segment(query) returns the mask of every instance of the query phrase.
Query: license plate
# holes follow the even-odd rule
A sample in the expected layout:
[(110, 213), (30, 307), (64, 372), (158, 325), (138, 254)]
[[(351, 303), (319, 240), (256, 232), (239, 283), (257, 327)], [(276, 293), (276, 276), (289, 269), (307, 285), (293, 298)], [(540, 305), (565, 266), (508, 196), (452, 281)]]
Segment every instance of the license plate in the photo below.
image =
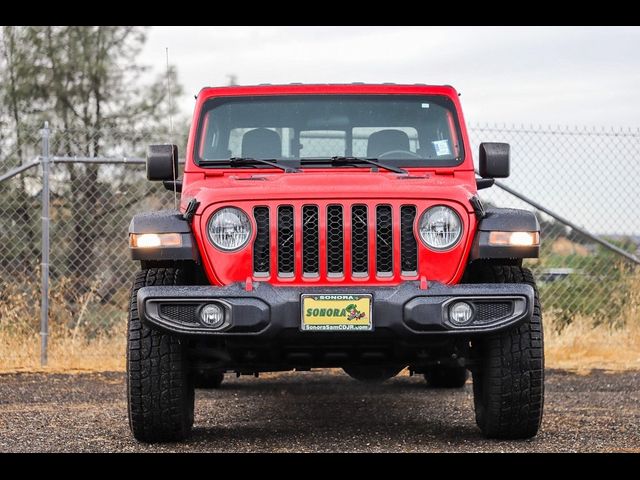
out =
[(373, 329), (371, 308), (372, 296), (368, 294), (339, 294), (323, 295), (303, 294), (301, 304), (301, 330), (306, 331), (369, 331)]

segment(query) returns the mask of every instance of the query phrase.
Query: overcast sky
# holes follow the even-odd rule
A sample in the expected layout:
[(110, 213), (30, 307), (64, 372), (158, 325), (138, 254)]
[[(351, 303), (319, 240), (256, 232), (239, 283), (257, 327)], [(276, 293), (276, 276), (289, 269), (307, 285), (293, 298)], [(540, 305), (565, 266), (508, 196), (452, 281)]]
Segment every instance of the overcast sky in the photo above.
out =
[[(625, 215), (640, 210), (640, 198), (637, 180), (640, 176), (640, 162), (637, 157), (640, 97), (640, 28), (634, 27), (152, 27), (143, 55), (142, 62), (153, 65), (157, 73), (165, 69), (165, 48), (169, 46), (170, 62), (176, 65), (186, 94), (178, 100), (185, 114), (191, 115), (196, 93), (204, 86), (226, 85), (233, 73), (240, 84), (276, 83), (379, 82), (452, 84), (460, 93), (467, 121), (471, 125), (487, 122), (541, 126), (632, 127), (636, 133), (629, 133), (623, 138), (610, 135), (534, 135), (474, 130), (482, 137), (471, 140), (509, 141), (512, 145), (512, 175), (507, 181), (510, 186), (597, 233), (639, 234), (640, 215)], [(513, 198), (503, 194), (495, 200), (504, 207), (513, 202)], [(501, 191), (494, 188), (484, 194), (491, 199)]]
[(162, 72), (165, 62), (165, 47), (169, 47), (170, 61), (176, 65), (186, 94), (179, 100), (183, 110), (190, 113), (193, 107), (193, 96), (204, 86), (226, 85), (230, 74), (236, 74), (239, 84), (306, 82), (382, 82), (451, 84), (462, 94), (461, 101), (468, 121), (621, 126), (640, 126), (637, 110), (640, 103), (640, 28), (634, 27), (178, 27), (162, 26), (152, 28), (141, 60)]

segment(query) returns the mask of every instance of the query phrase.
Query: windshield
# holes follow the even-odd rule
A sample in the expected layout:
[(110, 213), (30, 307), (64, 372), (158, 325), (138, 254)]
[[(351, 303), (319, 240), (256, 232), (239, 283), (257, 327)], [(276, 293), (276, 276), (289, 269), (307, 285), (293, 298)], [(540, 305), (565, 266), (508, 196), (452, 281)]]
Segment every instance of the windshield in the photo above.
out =
[(462, 162), (464, 152), (455, 108), (451, 100), (443, 96), (375, 95), (314, 95), (296, 96), (288, 95), (217, 98), (206, 102), (200, 121), (196, 146), (196, 162), (206, 161), (208, 166), (216, 166), (211, 162), (227, 160), (234, 157), (243, 158), (284, 160), (325, 159), (343, 156), (382, 159), (387, 163), (406, 166), (452, 166)]

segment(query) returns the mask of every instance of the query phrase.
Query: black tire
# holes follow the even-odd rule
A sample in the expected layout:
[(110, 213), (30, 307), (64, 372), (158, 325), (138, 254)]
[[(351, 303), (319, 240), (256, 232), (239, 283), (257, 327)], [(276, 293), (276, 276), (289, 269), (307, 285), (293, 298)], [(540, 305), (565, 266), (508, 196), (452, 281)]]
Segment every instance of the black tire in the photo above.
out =
[(535, 291), (534, 310), (530, 321), (526, 321), (514, 328), (472, 342), (472, 352), (479, 361), (479, 367), (473, 370), (474, 404), (477, 424), (486, 437), (501, 439), (522, 439), (534, 437), (540, 428), (543, 413), (544, 393), (544, 361), (543, 334), (541, 310), (535, 281), (530, 270), (517, 266), (494, 266), (485, 267), (474, 274), (473, 280), (478, 283), (525, 283), (533, 286)]
[(424, 372), (424, 377), (429, 387), (436, 388), (463, 388), (468, 378), (468, 371), (465, 367), (453, 366), (438, 366), (436, 367), (431, 367)]
[(178, 441), (187, 437), (192, 429), (194, 415), (194, 388), (185, 346), (181, 338), (153, 327), (140, 320), (137, 305), (137, 291), (144, 286), (184, 285), (183, 271), (175, 268), (151, 268), (137, 273), (132, 289), (128, 325), (127, 370), (127, 388), (129, 423), (132, 433), (137, 440), (148, 443)]
[(360, 365), (356, 366), (343, 367), (343, 371), (352, 378), (359, 381), (369, 383), (381, 383), (396, 376), (404, 367), (384, 366), (363, 366)]
[(224, 373), (218, 372), (213, 372), (205, 370), (196, 370), (194, 373), (194, 382), (195, 388), (210, 389), (219, 389), (224, 379)]

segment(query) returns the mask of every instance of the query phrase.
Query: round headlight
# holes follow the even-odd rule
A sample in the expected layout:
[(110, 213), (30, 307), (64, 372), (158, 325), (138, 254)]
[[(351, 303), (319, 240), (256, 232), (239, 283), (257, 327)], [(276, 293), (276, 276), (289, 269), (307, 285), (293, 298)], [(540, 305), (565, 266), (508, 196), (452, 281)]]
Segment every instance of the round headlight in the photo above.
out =
[(248, 243), (251, 233), (251, 225), (248, 216), (240, 209), (233, 207), (225, 207), (215, 212), (211, 217), (208, 223), (208, 235), (210, 240), (214, 246), (222, 250), (231, 251), (239, 249)]
[(462, 223), (457, 213), (452, 209), (446, 206), (439, 205), (429, 208), (422, 214), (419, 224), (419, 234), (424, 243), (430, 248), (434, 250), (446, 250), (454, 246), (460, 240), (462, 233)]

